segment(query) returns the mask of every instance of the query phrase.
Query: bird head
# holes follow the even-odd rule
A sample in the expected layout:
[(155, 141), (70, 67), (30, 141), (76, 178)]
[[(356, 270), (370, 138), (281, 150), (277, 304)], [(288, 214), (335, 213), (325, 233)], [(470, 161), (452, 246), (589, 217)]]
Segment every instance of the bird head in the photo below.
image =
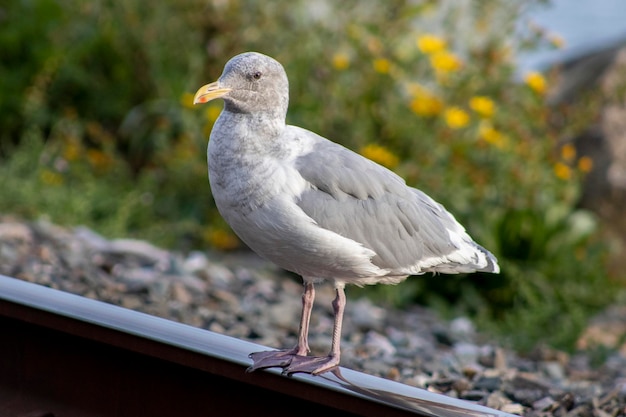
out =
[(237, 113), (269, 113), (284, 119), (286, 115), (288, 104), (288, 80), (283, 67), (279, 62), (268, 56), (254, 52), (248, 52), (233, 57), (226, 65), (222, 74), (217, 81), (203, 86), (197, 91), (194, 97), (194, 104), (206, 103), (217, 98), (222, 98), (225, 102), (225, 110)]

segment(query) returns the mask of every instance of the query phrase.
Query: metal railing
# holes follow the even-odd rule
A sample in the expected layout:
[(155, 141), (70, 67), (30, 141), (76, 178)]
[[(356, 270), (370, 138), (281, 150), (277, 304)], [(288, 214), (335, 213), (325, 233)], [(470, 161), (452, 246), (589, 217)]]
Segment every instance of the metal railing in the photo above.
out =
[(0, 275), (0, 416), (60, 417), (75, 416), (180, 416), (223, 415), (228, 417), (243, 415), (292, 416), (302, 411), (308, 414), (331, 416), (402, 416), (413, 415), (451, 417), (458, 416), (482, 416), (505, 417), (509, 414), (402, 384), (343, 368), (316, 377), (298, 374), (291, 377), (282, 376), (279, 370), (244, 372), (251, 362), (248, 353), (268, 349), (263, 346), (90, 299)]

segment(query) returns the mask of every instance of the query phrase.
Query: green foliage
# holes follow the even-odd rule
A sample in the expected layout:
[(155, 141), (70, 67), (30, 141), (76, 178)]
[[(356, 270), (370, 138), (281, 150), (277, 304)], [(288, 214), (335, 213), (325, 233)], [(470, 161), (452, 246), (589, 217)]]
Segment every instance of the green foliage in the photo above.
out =
[(291, 82), (291, 103), (288, 120), (341, 143), (389, 167), (446, 205), (478, 241), (499, 256), (502, 275), (416, 277), (401, 286), (375, 290), (397, 303), (417, 300), (452, 311), (473, 314), (483, 327), (508, 336), (518, 346), (529, 347), (539, 339), (559, 347), (570, 346), (589, 315), (612, 299), (615, 289), (604, 268), (605, 247), (599, 241), (594, 217), (576, 208), (581, 181), (591, 162), (577, 156), (573, 147), (558, 147), (559, 140), (573, 133), (548, 122), (566, 118), (583, 127), (596, 115), (585, 103), (552, 110), (544, 104), (544, 93), (552, 78), (533, 73), (522, 82), (514, 81), (514, 51), (546, 40), (535, 33), (523, 37), (515, 28), (520, 2), (389, 1), (377, 4), (348, 1), (339, 3), (227, 1), (164, 1), (146, 6), (141, 2), (18, 0), (0, 9), (0, 170), (1, 186), (0, 211), (30, 217), (46, 215), (58, 223), (88, 225), (110, 236), (138, 236), (181, 250), (211, 246), (230, 250), (239, 244), (214, 208), (206, 177), (205, 140), (222, 106), (218, 102), (194, 109), (190, 98), (199, 86), (218, 77), (226, 60), (240, 51), (256, 50), (273, 56), (284, 64)]

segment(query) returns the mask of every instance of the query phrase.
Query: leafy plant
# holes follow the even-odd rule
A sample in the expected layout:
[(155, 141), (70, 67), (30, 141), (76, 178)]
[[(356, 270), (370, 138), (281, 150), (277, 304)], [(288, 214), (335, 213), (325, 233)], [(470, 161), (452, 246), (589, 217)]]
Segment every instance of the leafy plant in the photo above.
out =
[[(448, 311), (470, 313), (484, 327), (508, 336), (512, 342), (529, 347), (538, 340), (569, 347), (588, 316), (611, 300), (616, 288), (605, 269), (606, 246), (599, 241), (595, 217), (577, 208), (581, 180), (594, 163), (560, 141), (594, 119), (593, 99), (553, 109), (545, 105), (545, 94), (552, 84), (554, 74), (527, 73), (521, 81), (515, 80), (514, 52), (550, 40), (536, 30), (527, 35), (515, 30), (522, 5), (514, 1), (453, 2), (441, 1), (364, 3), (347, 1), (331, 5), (306, 2), (239, 2), (163, 1), (150, 6), (135, 0), (120, 3), (38, 0), (11, 2), (0, 9), (0, 170), (1, 186), (0, 211), (31, 218), (43, 215), (63, 224), (86, 224), (110, 236), (137, 236), (180, 250), (209, 247), (226, 250), (242, 246), (215, 210), (206, 177), (205, 141), (222, 106), (218, 103), (195, 109), (190, 102), (197, 87), (218, 77), (226, 60), (240, 51), (256, 50), (273, 56), (284, 64), (291, 82), (291, 103), (288, 120), (343, 144), (392, 169), (446, 205), (477, 240), (500, 258), (502, 275), (416, 277), (400, 287), (377, 288), (373, 291), (396, 303), (421, 301)], [(551, 120), (576, 120), (574, 124), (554, 125)]]

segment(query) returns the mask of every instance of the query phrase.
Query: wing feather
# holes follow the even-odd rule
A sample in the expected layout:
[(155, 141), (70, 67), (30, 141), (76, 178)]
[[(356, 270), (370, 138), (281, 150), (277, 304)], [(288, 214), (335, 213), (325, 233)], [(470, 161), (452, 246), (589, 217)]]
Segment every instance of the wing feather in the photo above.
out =
[(331, 142), (320, 142), (308, 153), (297, 158), (296, 167), (305, 180), (312, 186), (303, 192), (297, 202), (298, 206), (320, 226), (360, 243), (377, 253), (372, 262), (379, 267), (398, 271), (409, 270), (422, 261), (431, 258), (443, 258), (458, 249), (449, 236), (450, 227), (464, 231), (447, 211), (419, 190), (408, 187), (400, 177), (383, 167), (349, 150)]

